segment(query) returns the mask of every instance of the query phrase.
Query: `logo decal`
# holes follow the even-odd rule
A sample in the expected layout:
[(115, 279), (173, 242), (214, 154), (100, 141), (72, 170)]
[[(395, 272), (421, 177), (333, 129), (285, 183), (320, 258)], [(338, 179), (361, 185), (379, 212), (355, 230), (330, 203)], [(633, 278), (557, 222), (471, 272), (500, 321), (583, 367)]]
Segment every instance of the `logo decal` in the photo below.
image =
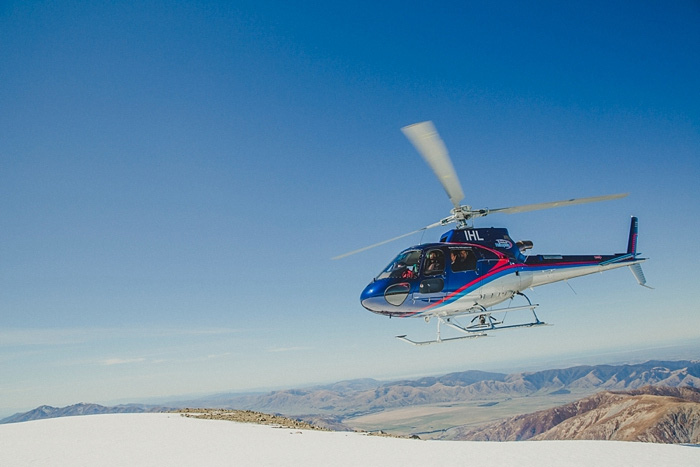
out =
[(512, 244), (510, 241), (503, 239), (497, 239), (495, 242), (495, 247), (499, 248), (508, 249), (512, 248)]

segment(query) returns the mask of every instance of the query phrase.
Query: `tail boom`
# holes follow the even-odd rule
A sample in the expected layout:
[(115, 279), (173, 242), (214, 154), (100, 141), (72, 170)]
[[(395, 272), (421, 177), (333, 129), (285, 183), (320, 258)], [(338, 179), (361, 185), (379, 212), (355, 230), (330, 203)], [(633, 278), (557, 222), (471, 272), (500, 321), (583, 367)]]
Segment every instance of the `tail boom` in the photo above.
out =
[(526, 263), (533, 272), (531, 286), (537, 286), (581, 276), (623, 267), (629, 267), (637, 281), (640, 285), (650, 288), (646, 284), (646, 280), (640, 265), (647, 258), (639, 258), (637, 253), (638, 221), (637, 217), (632, 217), (631, 222), (626, 253), (621, 253), (613, 255), (575, 256), (540, 255), (527, 258)]

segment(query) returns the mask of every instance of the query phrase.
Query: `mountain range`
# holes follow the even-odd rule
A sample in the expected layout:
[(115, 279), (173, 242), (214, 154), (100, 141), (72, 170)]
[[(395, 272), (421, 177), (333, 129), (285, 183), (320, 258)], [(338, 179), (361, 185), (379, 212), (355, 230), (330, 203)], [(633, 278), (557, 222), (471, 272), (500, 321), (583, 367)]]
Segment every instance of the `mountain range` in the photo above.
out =
[[(648, 397), (682, 397), (670, 394), (651, 394), (657, 388), (683, 388), (685, 396), (694, 388), (700, 388), (700, 361), (651, 361), (637, 364), (584, 366), (507, 374), (472, 370), (431, 377), (384, 382), (372, 379), (349, 380), (326, 385), (245, 395), (222, 394), (191, 400), (173, 402), (158, 406), (135, 404), (105, 407), (94, 404), (78, 404), (63, 408), (43, 406), (32, 411), (2, 419), (0, 424), (54, 417), (95, 413), (151, 412), (188, 407), (202, 407), (247, 410), (279, 414), (300, 419), (332, 429), (356, 429), (362, 416), (380, 416), (374, 427), (382, 429), (395, 413), (420, 409), (424, 415), (416, 417), (417, 421), (402, 433), (442, 432), (441, 437), (451, 439), (475, 438), (475, 419), (465, 420), (470, 416), (454, 409), (473, 405), (483, 411), (491, 410), (496, 415), (488, 417), (487, 422), (505, 417), (508, 426), (489, 424), (481, 436), (485, 439), (528, 439), (547, 434), (555, 425), (542, 422), (547, 416), (564, 422), (563, 413), (570, 414), (566, 418), (568, 424), (594, 426), (592, 422), (577, 421), (576, 416), (582, 409), (613, 404), (637, 407), (636, 412), (641, 413), (643, 407), (651, 407)], [(549, 410), (564, 403), (577, 405), (558, 409), (558, 414), (538, 415), (540, 421), (510, 418), (545, 408)], [(454, 411), (453, 415), (439, 426), (429, 426), (431, 415), (439, 411)], [(634, 391), (644, 387), (644, 394), (625, 394), (625, 398), (638, 397), (621, 402), (619, 391)], [(566, 425), (561, 425), (558, 436), (565, 436)], [(656, 418), (662, 417), (658, 408), (653, 408)], [(588, 416), (595, 418), (595, 411), (587, 410)], [(667, 408), (675, 404), (657, 402)], [(569, 432), (578, 432), (582, 430), (569, 428)], [(504, 411), (503, 407), (510, 405), (510, 411)]]
[(385, 382), (369, 379), (345, 381), (329, 385), (300, 389), (285, 390), (239, 397), (230, 395), (207, 398), (191, 401), (194, 405), (253, 410), (279, 413), (289, 416), (298, 416), (312, 414), (332, 415), (344, 418), (409, 406), (470, 401), (491, 401), (495, 399), (531, 396), (537, 394), (565, 394), (569, 392), (580, 394), (592, 394), (601, 390), (614, 390), (637, 389), (647, 385), (675, 387), (683, 386), (700, 387), (700, 361), (649, 361), (641, 364), (582, 366), (570, 368), (508, 374), (473, 371), (451, 373), (444, 376)]
[(113, 406), (103, 406), (98, 404), (86, 403), (81, 403), (60, 408), (44, 405), (38, 407), (30, 411), (23, 413), (19, 413), (0, 420), (0, 424), (23, 422), (34, 420), (72, 416), (114, 413), (154, 413), (166, 411), (171, 409), (160, 406), (150, 406), (139, 404), (132, 404)]

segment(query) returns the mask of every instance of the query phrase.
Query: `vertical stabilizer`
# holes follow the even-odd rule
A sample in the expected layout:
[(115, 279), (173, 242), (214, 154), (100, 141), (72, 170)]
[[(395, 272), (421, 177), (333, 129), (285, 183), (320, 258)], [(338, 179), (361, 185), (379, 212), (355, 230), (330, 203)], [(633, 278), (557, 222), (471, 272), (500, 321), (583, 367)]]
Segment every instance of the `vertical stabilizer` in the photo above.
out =
[[(637, 255), (638, 219), (638, 218), (632, 216), (628, 241), (627, 254), (631, 259), (635, 259)], [(652, 287), (646, 285), (646, 280), (640, 264), (637, 262), (634, 264), (630, 265), (630, 269), (639, 284), (645, 287), (652, 289)], [(644, 259), (638, 259), (638, 261), (644, 261)]]
[(638, 229), (638, 217), (632, 217), (631, 222), (628, 242), (627, 253), (636, 256), (637, 243)]

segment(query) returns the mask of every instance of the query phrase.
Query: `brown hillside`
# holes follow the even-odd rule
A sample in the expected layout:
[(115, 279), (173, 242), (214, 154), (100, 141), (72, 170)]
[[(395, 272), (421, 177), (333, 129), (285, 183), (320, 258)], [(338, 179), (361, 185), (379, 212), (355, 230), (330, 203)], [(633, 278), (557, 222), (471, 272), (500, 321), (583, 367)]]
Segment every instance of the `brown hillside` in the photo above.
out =
[(665, 443), (700, 443), (700, 390), (689, 388), (647, 388), (626, 392), (615, 392), (605, 391), (566, 405), (525, 415), (518, 416), (471, 430), (452, 429), (449, 439), (506, 441), (513, 440), (574, 440), (578, 439), (635, 441)]

